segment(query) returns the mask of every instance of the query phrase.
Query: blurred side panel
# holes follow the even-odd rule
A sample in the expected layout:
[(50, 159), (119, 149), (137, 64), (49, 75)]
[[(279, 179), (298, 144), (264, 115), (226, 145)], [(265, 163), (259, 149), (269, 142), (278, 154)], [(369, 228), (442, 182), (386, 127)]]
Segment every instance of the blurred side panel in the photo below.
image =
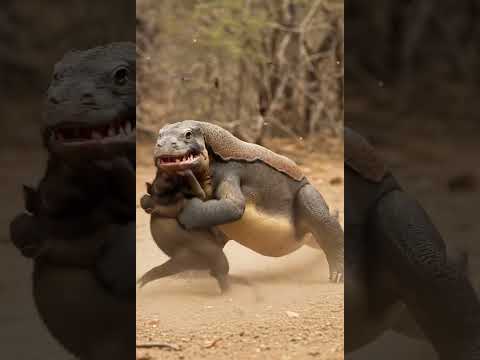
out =
[[(477, 167), (480, 152), (479, 137), (480, 132), (478, 96), (480, 80), (478, 44), (480, 40), (479, 22), (480, 6), (477, 1), (408, 1), (396, 0), (364, 2), (353, 0), (346, 3), (346, 70), (345, 124), (363, 136), (370, 142), (405, 192), (423, 207), (446, 244), (447, 253), (460, 287), (468, 287), (462, 282), (466, 276), (476, 291), (480, 290), (480, 248), (478, 242), (480, 230), (476, 209), (480, 203), (480, 174)], [(346, 355), (346, 359), (437, 359), (429, 341), (425, 341), (411, 314), (403, 311), (396, 313), (390, 308), (392, 318), (387, 319), (387, 312), (381, 315), (388, 325), (377, 329), (353, 346), (359, 331), (366, 335), (376, 321), (366, 315), (364, 323), (346, 315), (346, 347), (352, 346), (357, 350)], [(366, 228), (357, 225), (363, 221), (359, 218), (368, 212), (345, 195), (347, 254), (358, 267), (351, 267), (353, 273), (361, 270), (369, 289), (368, 296), (355, 289), (355, 281), (346, 282), (346, 304), (353, 307), (363, 301), (363, 307), (380, 308), (379, 299), (392, 302), (396, 295), (386, 293), (399, 291), (399, 285), (387, 272), (375, 273), (380, 261), (396, 263), (398, 259), (389, 258), (374, 246), (375, 242), (367, 232), (364, 238), (367, 242), (359, 245), (354, 236)], [(439, 328), (446, 327), (452, 336), (443, 342), (445, 349), (458, 340), (471, 343), (467, 338), (475, 336), (478, 326), (478, 300), (469, 298), (467, 307), (451, 300), (438, 320)], [(358, 172), (353, 171), (346, 175), (346, 194), (350, 191), (364, 206), (371, 198), (366, 187), (356, 188)], [(430, 303), (431, 309), (441, 308), (452, 295), (437, 289), (437, 300)], [(426, 274), (420, 270), (411, 280), (410, 289)], [(457, 326), (448, 326), (448, 316), (456, 311)], [(407, 215), (410, 210), (405, 207), (397, 209)], [(467, 311), (472, 311), (466, 320), (460, 320)], [(431, 232), (424, 240), (428, 242), (434, 237)], [(390, 223), (393, 235), (397, 223)], [(349, 154), (361, 158), (360, 152)], [(434, 290), (423, 288), (424, 293)], [(440, 274), (447, 269), (437, 269)], [(461, 355), (456, 352), (451, 359)], [(393, 325), (398, 331), (389, 330)]]
[[(54, 290), (43, 287), (44, 294), (50, 293), (52, 301), (47, 303), (62, 321), (61, 328), (55, 335), (42, 319), (34, 302), (33, 277), (34, 261), (11, 242), (10, 224), (14, 218), (25, 210), (25, 205), (22, 183), (35, 188), (44, 177), (49, 155), (45, 149), (42, 137), (44, 126), (44, 104), (47, 99), (47, 89), (53, 77), (54, 65), (63, 58), (64, 54), (74, 49), (84, 50), (113, 42), (126, 41), (135, 42), (135, 0), (105, 1), (83, 0), (24, 1), (4, 0), (0, 12), (0, 131), (3, 137), (0, 149), (0, 175), (2, 202), (0, 214), (0, 331), (1, 357), (21, 360), (52, 359), (72, 359), (73, 355), (60, 344), (58, 334), (77, 332), (75, 337), (86, 342), (80, 347), (88, 347), (91, 336), (78, 330), (79, 324), (57, 305), (61, 300), (68, 297), (78, 300), (80, 308), (69, 310), (85, 318), (90, 310), (86, 299), (106, 296), (88, 292), (88, 288), (77, 287), (80, 283)], [(117, 323), (131, 333), (130, 348), (134, 346), (134, 303), (131, 299), (124, 303), (125, 321)], [(63, 214), (73, 222), (80, 203), (92, 200), (82, 196)], [(82, 226), (70, 227), (66, 224), (65, 231), (73, 237), (81, 233)], [(66, 279), (71, 268), (65, 265), (65, 270), (58, 270), (57, 275)], [(102, 323), (102, 311), (97, 308), (98, 324)], [(41, 228), (32, 230), (33, 235), (40, 234)], [(76, 181), (83, 182), (87, 179), (75, 176)], [(87, 120), (86, 115), (79, 118), (80, 123)], [(58, 184), (57, 190), (62, 191), (63, 184)], [(135, 65), (133, 56), (132, 70), (134, 75)], [(134, 273), (128, 281), (133, 282)], [(134, 242), (133, 233), (130, 239)], [(116, 346), (109, 344), (104, 347)]]

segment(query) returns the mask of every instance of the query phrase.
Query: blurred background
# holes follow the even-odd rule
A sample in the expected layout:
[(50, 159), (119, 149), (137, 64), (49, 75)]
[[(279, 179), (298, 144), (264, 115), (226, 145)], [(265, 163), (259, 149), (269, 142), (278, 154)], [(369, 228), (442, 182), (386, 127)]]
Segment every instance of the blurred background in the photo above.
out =
[[(478, 96), (480, 88), (480, 20), (480, 2), (473, 0), (455, 1), (411, 0), (376, 0), (370, 1), (346, 0), (345, 8), (346, 74), (345, 101), (345, 123), (369, 138), (382, 155), (404, 188), (416, 197), (425, 208), (447, 243), (450, 252), (467, 252), (469, 259), (468, 271), (476, 289), (480, 291), (480, 225), (477, 214), (480, 200), (478, 155), (480, 151), (479, 138), (480, 130)], [(354, 355), (350, 359), (434, 359), (430, 347), (390, 333), (372, 345)]]
[(4, 0), (0, 14), (0, 81), (2, 85), (0, 103), (0, 112), (1, 116), (0, 131), (9, 135), (2, 143), (3, 147), (12, 144), (39, 142), (37, 127), (41, 113), (41, 102), (49, 84), (54, 64), (69, 50), (90, 48), (107, 42), (121, 39), (134, 41), (133, 35), (134, 21), (132, 10), (134, 11), (134, 2), (127, 0), (115, 2), (115, 11), (112, 11), (112, 1), (75, 0), (66, 2), (59, 0), (45, 2)]
[(47, 1), (25, 1), (3, 0), (0, 14), (0, 132), (4, 135), (0, 146), (0, 175), (2, 202), (0, 213), (0, 308), (0, 343), (3, 349), (0, 357), (26, 360), (47, 359), (71, 359), (50, 336), (39, 319), (33, 304), (31, 293), (31, 261), (24, 258), (10, 243), (8, 231), (9, 223), (16, 214), (23, 211), (22, 184), (36, 185), (43, 175), (46, 158), (41, 142), (39, 125), (42, 114), (42, 102), (51, 77), (54, 64), (68, 51), (74, 49), (84, 49), (114, 41), (135, 41), (134, 28), (135, 3), (130, 0), (112, 1), (79, 0), (65, 1), (57, 0)]
[[(258, 1), (254, 0), (216, 0), (208, 1), (138, 0), (137, 5), (137, 43), (139, 50), (139, 82), (138, 95), (141, 99), (138, 120), (141, 127), (157, 129), (167, 121), (192, 118), (216, 122), (234, 131), (237, 135), (258, 142), (263, 141), (263, 136), (306, 137), (325, 131), (338, 136), (343, 126), (343, 1), (325, 0)], [(258, 119), (260, 109), (264, 114), (264, 121)]]

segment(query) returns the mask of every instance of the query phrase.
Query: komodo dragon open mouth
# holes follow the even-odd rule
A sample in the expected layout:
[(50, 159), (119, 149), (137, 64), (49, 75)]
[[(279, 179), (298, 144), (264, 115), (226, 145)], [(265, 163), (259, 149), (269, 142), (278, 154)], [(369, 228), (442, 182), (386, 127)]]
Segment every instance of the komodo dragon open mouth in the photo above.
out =
[(199, 152), (195, 151), (189, 151), (183, 154), (175, 155), (155, 155), (155, 164), (158, 168), (169, 172), (185, 170), (190, 169), (200, 164), (201, 157), (205, 157), (205, 155)]
[(88, 161), (102, 159), (108, 159), (121, 154), (125, 155), (131, 150), (135, 148), (136, 138), (136, 122), (135, 117), (123, 116), (117, 116), (114, 120), (98, 122), (94, 124), (92, 121), (87, 122), (79, 121), (65, 121), (46, 127), (43, 134), (45, 143), (49, 152), (54, 153), (66, 159), (73, 160)]
[(66, 122), (53, 127), (47, 128), (48, 144), (53, 145), (59, 144), (76, 146), (74, 145), (86, 145), (94, 143), (102, 143), (106, 144), (110, 143), (128, 141), (132, 136), (135, 137), (135, 120), (121, 119), (116, 119), (105, 124), (97, 125), (93, 125), (71, 122), (73, 123)]

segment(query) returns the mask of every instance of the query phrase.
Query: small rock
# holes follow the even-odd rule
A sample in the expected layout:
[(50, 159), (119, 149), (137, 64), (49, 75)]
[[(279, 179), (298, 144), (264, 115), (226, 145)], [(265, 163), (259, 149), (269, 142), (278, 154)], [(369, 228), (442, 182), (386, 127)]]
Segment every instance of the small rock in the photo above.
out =
[(215, 347), (222, 339), (220, 338), (218, 338), (212, 341), (206, 341), (204, 344), (204, 348), (208, 348), (207, 349)]
[(344, 180), (340, 177), (335, 177), (331, 179), (330, 179), (329, 183), (331, 184), (329, 185), (341, 185), (343, 181)]
[(295, 312), (291, 311), (286, 311), (286, 315), (290, 318), (298, 318), (299, 316), (299, 314)]

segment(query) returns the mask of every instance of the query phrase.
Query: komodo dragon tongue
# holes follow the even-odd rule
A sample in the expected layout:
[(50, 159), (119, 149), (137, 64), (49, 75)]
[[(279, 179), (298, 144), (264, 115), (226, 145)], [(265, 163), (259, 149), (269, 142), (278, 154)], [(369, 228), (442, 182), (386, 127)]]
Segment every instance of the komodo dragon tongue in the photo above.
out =
[(376, 182), (380, 182), (388, 172), (386, 167), (382, 160), (375, 150), (367, 141), (367, 140), (349, 128), (345, 127), (344, 131), (345, 163), (362, 176), (368, 180)]
[(291, 160), (286, 157), (275, 153), (259, 145), (242, 141), (226, 130), (219, 126), (210, 123), (191, 120), (182, 121), (187, 126), (191, 126), (196, 125), (200, 126), (204, 135), (207, 146), (219, 157), (226, 161), (231, 160), (236, 160), (250, 162), (260, 161), (297, 181), (303, 180), (305, 176), (300, 168)]

